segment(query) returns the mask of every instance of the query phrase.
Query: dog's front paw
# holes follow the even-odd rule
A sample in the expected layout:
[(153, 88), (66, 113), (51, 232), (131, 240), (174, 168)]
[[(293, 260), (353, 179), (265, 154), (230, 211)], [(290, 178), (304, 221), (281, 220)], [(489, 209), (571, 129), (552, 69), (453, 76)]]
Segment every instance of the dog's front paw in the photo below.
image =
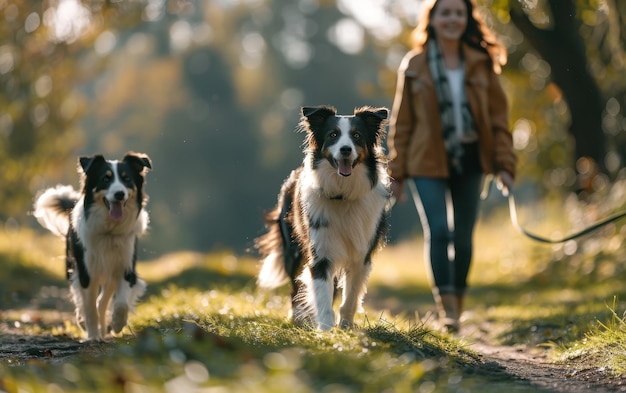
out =
[(125, 304), (116, 304), (113, 311), (112, 320), (111, 326), (113, 331), (117, 334), (121, 332), (124, 327), (127, 323), (128, 315), (128, 306)]
[(81, 342), (86, 343), (98, 343), (105, 342), (105, 339), (99, 334), (88, 334), (86, 339), (81, 340)]
[(319, 315), (318, 327), (320, 330), (327, 331), (331, 329), (335, 326), (334, 319), (334, 315), (332, 311), (328, 312), (321, 312)]
[(342, 319), (340, 323), (340, 326), (342, 330), (349, 330), (354, 328), (354, 323), (351, 321), (346, 319)]

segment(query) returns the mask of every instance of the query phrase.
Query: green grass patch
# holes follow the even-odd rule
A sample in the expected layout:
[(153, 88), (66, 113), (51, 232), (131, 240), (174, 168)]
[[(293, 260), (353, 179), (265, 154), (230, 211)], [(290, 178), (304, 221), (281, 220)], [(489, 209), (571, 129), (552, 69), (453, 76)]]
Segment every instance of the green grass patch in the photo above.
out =
[(356, 314), (356, 330), (321, 332), (295, 327), (286, 317), (290, 306), (287, 287), (273, 292), (258, 292), (254, 282), (259, 263), (251, 256), (241, 256), (225, 251), (208, 254), (181, 252), (138, 263), (138, 272), (150, 285), (123, 335), (106, 343), (78, 343), (81, 333), (74, 323), (64, 275), (63, 241), (25, 230), (0, 232), (0, 310), (0, 391), (25, 392), (97, 391), (102, 392), (248, 392), (358, 392), (537, 391), (535, 387), (516, 379), (468, 348), (477, 338), (501, 345), (526, 344), (550, 353), (555, 362), (603, 367), (615, 374), (624, 373), (626, 327), (623, 319), (626, 275), (623, 227), (616, 226), (576, 244), (551, 246), (537, 245), (515, 233), (502, 216), (495, 215), (487, 221), (480, 222), (476, 234), (475, 261), (471, 270), (464, 334), (458, 339), (435, 332), (432, 315), (434, 307), (422, 254), (421, 238), (389, 246), (376, 255), (363, 313)]
[(626, 373), (626, 316), (617, 314), (616, 310), (618, 302), (616, 297), (610, 305), (606, 305), (609, 315), (601, 320), (597, 320), (588, 331), (583, 332), (584, 338), (577, 340), (572, 340), (554, 348), (555, 350), (555, 356), (559, 356), (561, 362), (578, 362), (583, 361), (594, 366), (608, 369), (615, 375), (621, 375)]

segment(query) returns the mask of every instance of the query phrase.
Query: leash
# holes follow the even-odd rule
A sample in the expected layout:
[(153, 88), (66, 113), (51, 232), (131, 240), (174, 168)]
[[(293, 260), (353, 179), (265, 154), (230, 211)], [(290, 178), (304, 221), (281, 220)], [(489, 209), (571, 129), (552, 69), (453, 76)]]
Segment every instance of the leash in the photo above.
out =
[(508, 200), (510, 217), (513, 227), (524, 235), (533, 240), (544, 243), (554, 244), (566, 242), (582, 236), (594, 231), (612, 222), (614, 222), (626, 217), (626, 211), (622, 211), (592, 225), (579, 232), (573, 234), (559, 239), (549, 239), (529, 232), (520, 225), (517, 218), (517, 212), (515, 199), (512, 193), (509, 193)]
[[(508, 195), (508, 200), (510, 219), (513, 226), (518, 232), (531, 239), (543, 243), (554, 244), (566, 242), (578, 238), (596, 230), (610, 223), (615, 222), (625, 217), (626, 217), (626, 211), (621, 211), (586, 228), (580, 231), (565, 237), (557, 239), (551, 239), (534, 234), (525, 229), (519, 224), (517, 212), (517, 205), (513, 194), (510, 189)], [(485, 184), (481, 195), (481, 199), (485, 199), (489, 193), (489, 189), (493, 179), (485, 180)]]

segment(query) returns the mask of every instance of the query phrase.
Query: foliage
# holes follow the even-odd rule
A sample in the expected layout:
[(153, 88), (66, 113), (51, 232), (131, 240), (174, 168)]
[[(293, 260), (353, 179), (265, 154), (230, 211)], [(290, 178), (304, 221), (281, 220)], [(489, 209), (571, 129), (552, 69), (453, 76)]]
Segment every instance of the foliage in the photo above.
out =
[[(76, 155), (101, 152), (114, 159), (129, 150), (147, 152), (155, 163), (148, 179), (152, 232), (142, 243), (142, 257), (151, 258), (173, 250), (249, 249), (262, 230), (262, 213), (271, 208), (283, 178), (300, 163), (302, 136), (295, 132), (299, 105), (333, 104), (343, 113), (365, 104), (390, 106), (395, 85), (395, 71), (407, 48), (407, 38), (417, 12), (413, 1), (395, 0), (394, 5), (369, 4), (370, 14), (351, 1), (276, 1), (92, 2), (65, 0), (61, 2), (0, 2), (0, 10), (6, 21), (0, 28), (0, 78), (5, 88), (0, 91), (0, 179), (4, 191), (0, 196), (0, 218), (28, 226), (35, 224), (27, 214), (33, 197), (40, 189), (58, 182), (77, 184), (75, 169)], [(510, 24), (510, 0), (482, 0), (481, 10), (506, 43), (510, 57), (502, 78), (511, 106), (511, 126), (520, 158), (519, 192), (532, 198), (564, 196), (577, 182), (572, 143), (567, 132), (568, 112), (561, 93), (552, 82), (551, 67), (532, 50), (521, 33)], [(616, 178), (626, 152), (623, 125), (624, 20), (621, 12), (609, 13), (606, 8), (622, 10), (622, 2), (582, 0), (575, 2), (592, 74), (605, 96), (604, 127), (608, 137), (607, 165)], [(404, 237), (416, 224), (416, 216), (405, 210), (393, 220), (392, 238)], [(550, 20), (542, 1), (526, 10), (540, 27)], [(62, 20), (61, 4), (72, 4), (79, 18)], [(601, 177), (592, 184), (595, 191), (608, 180)]]
[(101, 53), (93, 51), (110, 33), (108, 29), (124, 28), (131, 20), (136, 19), (137, 9), (130, 3), (123, 2), (83, 4), (79, 2), (27, 1), (0, 2), (0, 11), (4, 17), (0, 29), (0, 80), (3, 87), (0, 92), (0, 162), (3, 168), (0, 175), (3, 191), (0, 195), (0, 218), (20, 215), (28, 206), (36, 189), (46, 182), (49, 177), (58, 175), (59, 170), (67, 167), (67, 159), (82, 145), (84, 138), (78, 122), (89, 109), (80, 86), (96, 75), (105, 63)]

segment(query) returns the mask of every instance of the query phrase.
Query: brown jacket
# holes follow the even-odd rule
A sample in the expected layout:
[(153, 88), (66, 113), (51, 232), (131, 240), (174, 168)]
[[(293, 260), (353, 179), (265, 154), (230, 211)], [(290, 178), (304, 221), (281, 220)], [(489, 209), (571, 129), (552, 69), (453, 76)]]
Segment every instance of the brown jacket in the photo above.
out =
[[(390, 161), (389, 165), (391, 176), (398, 181), (409, 177), (423, 177), (444, 178), (449, 176), (448, 162), (442, 134), (438, 98), (428, 63), (426, 50), (422, 51), (413, 50), (406, 55), (399, 68), (397, 87), (390, 119), (390, 126), (388, 142)], [(496, 174), (500, 171), (505, 171), (515, 178), (516, 157), (512, 147), (512, 137), (509, 131), (507, 100), (487, 54), (463, 45), (463, 56), (465, 64), (465, 87), (468, 101), (479, 137), (479, 147), (481, 167), (486, 174)]]

